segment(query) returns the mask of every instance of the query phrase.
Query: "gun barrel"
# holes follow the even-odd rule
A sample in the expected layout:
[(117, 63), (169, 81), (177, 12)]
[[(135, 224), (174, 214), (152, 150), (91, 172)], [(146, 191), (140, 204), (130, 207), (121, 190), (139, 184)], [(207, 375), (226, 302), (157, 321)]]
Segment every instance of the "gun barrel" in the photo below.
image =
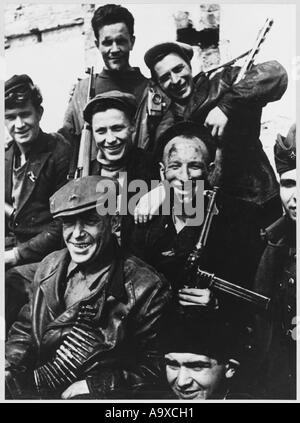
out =
[(240, 286), (229, 282), (225, 280), (215, 276), (214, 274), (198, 269), (198, 276), (203, 279), (206, 279), (209, 287), (214, 288), (221, 291), (234, 296), (242, 300), (250, 303), (255, 305), (264, 310), (268, 310), (270, 303), (270, 298), (257, 293), (257, 292), (252, 291)]

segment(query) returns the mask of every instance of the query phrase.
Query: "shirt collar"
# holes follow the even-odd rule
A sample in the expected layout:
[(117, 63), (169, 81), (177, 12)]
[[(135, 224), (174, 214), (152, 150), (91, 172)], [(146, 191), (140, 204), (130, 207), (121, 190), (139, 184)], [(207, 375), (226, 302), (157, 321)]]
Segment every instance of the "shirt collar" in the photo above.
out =
[[(107, 293), (117, 299), (125, 303), (127, 302), (127, 294), (125, 289), (124, 266), (124, 259), (121, 248), (119, 247), (116, 239), (113, 238), (111, 247), (114, 252), (112, 256), (113, 260), (108, 264), (104, 265), (99, 271), (99, 267), (88, 268), (85, 272), (85, 275), (88, 269), (89, 273), (87, 277), (88, 285), (91, 290), (96, 287), (92, 285), (98, 279), (102, 272), (108, 271), (107, 280), (108, 285), (108, 289)], [(74, 263), (71, 259), (67, 269), (67, 273), (66, 277), (68, 278), (78, 271), (83, 271), (78, 264)]]

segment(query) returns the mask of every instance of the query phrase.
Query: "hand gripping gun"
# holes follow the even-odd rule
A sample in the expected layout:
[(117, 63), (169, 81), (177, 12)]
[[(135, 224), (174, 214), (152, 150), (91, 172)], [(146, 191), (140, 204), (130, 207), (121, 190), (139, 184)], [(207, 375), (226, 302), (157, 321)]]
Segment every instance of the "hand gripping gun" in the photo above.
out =
[(185, 270), (185, 274), (186, 278), (185, 282), (185, 286), (191, 288), (209, 288), (213, 290), (217, 290), (235, 297), (242, 301), (243, 301), (253, 304), (261, 310), (268, 310), (270, 302), (270, 298), (264, 296), (235, 284), (233, 284), (223, 279), (217, 277), (213, 274), (201, 269), (201, 261), (207, 241), (209, 232), (213, 218), (218, 212), (216, 205), (216, 199), (219, 188), (215, 186), (212, 191), (208, 191), (209, 200), (207, 205), (205, 218), (198, 241), (189, 256), (186, 263)]

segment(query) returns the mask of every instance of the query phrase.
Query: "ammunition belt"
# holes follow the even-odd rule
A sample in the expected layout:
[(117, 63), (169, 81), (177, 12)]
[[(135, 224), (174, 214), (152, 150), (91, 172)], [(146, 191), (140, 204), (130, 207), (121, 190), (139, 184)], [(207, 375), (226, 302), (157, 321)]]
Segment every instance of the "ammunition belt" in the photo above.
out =
[(97, 312), (95, 308), (90, 305), (81, 305), (76, 321), (72, 329), (55, 353), (54, 359), (46, 363), (34, 370), (34, 380), (38, 391), (45, 390), (55, 390), (76, 381), (82, 371), (84, 366), (95, 350), (99, 342), (95, 337), (94, 322), (94, 318)]

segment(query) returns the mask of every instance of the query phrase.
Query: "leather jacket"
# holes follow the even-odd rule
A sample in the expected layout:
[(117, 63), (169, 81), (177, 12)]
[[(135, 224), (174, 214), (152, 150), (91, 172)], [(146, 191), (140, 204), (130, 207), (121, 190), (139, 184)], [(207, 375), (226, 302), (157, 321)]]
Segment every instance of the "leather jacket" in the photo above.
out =
[(14, 386), (18, 386), (18, 374), (23, 369), (32, 374), (33, 370), (51, 359), (64, 338), (69, 334), (73, 327), (80, 307), (83, 303), (92, 305), (100, 310), (95, 319), (95, 335), (99, 341), (98, 347), (93, 351), (89, 360), (93, 365), (84, 367), (87, 369), (81, 378), (86, 380), (92, 397), (108, 399), (114, 390), (130, 390), (150, 380), (156, 379), (159, 375), (159, 365), (157, 339), (161, 320), (165, 307), (169, 301), (171, 294), (167, 281), (152, 268), (134, 256), (124, 257), (116, 245), (116, 252), (105, 284), (106, 290), (104, 303), (101, 311), (102, 296), (98, 288), (88, 297), (66, 309), (62, 300), (66, 273), (70, 259), (67, 249), (55, 252), (46, 257), (40, 265), (35, 277), (35, 289), (32, 303), (24, 306), (18, 320), (11, 329), (6, 344), (6, 357), (8, 368), (15, 377), (10, 375), (10, 392), (14, 396)]
[(236, 67), (226, 67), (209, 77), (202, 73), (194, 77), (194, 89), (184, 112), (184, 116), (177, 116), (171, 100), (155, 85), (155, 90), (161, 95), (164, 106), (161, 115), (152, 118), (148, 116), (147, 108), (148, 96), (148, 88), (145, 92), (143, 99), (138, 109), (136, 119), (135, 141), (136, 145), (148, 151), (154, 151), (161, 135), (176, 122), (183, 120), (191, 120), (199, 124), (203, 124), (209, 112), (217, 105), (228, 118), (222, 141), (223, 151), (222, 175), (223, 179), (223, 189), (227, 195), (259, 205), (263, 204), (278, 194), (278, 186), (275, 175), (259, 140), (262, 109), (268, 102), (279, 100), (287, 89), (287, 74), (284, 68), (276, 61), (272, 61), (254, 66), (238, 84), (233, 83), (240, 69)]

